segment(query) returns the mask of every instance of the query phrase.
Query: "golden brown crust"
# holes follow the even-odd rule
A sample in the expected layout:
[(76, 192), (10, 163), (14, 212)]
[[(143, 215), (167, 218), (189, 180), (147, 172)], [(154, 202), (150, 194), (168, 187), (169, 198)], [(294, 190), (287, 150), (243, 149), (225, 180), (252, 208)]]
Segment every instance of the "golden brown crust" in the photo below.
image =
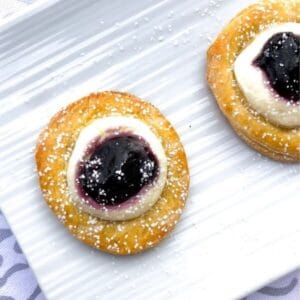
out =
[(233, 64), (236, 58), (241, 52), (255, 37), (265, 27), (273, 23), (300, 22), (300, 0), (264, 0), (247, 8), (239, 13), (224, 29), (209, 49), (207, 54), (208, 58), (207, 74), (207, 78), (209, 85), (215, 96), (220, 108), (231, 124), (239, 136), (243, 138), (247, 143), (261, 153), (271, 158), (278, 160), (300, 162), (300, 128), (292, 129), (283, 128), (270, 123), (262, 116), (253, 111), (248, 105), (246, 100), (235, 80), (233, 69)]
[[(131, 95), (117, 92), (103, 92), (85, 97), (71, 104), (56, 114), (41, 134), (38, 140), (36, 150), (36, 161), (39, 174), (40, 186), (45, 200), (56, 215), (76, 238), (100, 250), (115, 254), (124, 255), (136, 253), (158, 244), (175, 226), (180, 216), (186, 200), (189, 186), (189, 172), (185, 153), (177, 133), (171, 125), (155, 107)], [(69, 158), (80, 131), (92, 121), (98, 118), (114, 115), (132, 116), (144, 121), (161, 140), (168, 160), (168, 169), (167, 182), (160, 198), (152, 208), (138, 218), (126, 221), (106, 221), (90, 216), (77, 208), (73, 203), (68, 194), (66, 172)]]

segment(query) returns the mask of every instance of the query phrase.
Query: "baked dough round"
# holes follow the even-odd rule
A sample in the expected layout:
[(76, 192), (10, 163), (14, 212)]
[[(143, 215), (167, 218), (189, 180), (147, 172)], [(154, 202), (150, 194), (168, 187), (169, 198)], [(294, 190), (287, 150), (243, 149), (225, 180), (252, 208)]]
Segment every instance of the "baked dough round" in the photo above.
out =
[(300, 127), (288, 128), (271, 123), (267, 119), (252, 108), (243, 94), (235, 78), (233, 67), (235, 61), (238, 56), (255, 38), (260, 33), (273, 24), (278, 24), (292, 22), (300, 23), (300, 0), (263, 0), (256, 4), (250, 6), (238, 14), (224, 29), (209, 49), (208, 54), (207, 77), (209, 85), (215, 97), (220, 108), (238, 135), (247, 143), (261, 153), (276, 160), (296, 162), (300, 162)]
[[(113, 254), (124, 255), (133, 254), (154, 246), (167, 236), (174, 227), (179, 219), (188, 194), (189, 184), (189, 171), (185, 152), (178, 135), (168, 120), (152, 105), (139, 99), (132, 95), (118, 92), (104, 92), (87, 96), (69, 105), (54, 116), (47, 127), (41, 133), (38, 140), (35, 155), (41, 190), (47, 203), (54, 213), (76, 238), (93, 247)], [(134, 219), (123, 221), (106, 221), (84, 212), (72, 201), (68, 189), (67, 174), (68, 162), (77, 139), (82, 129), (95, 120), (101, 118), (111, 116), (125, 116), (137, 118), (147, 124), (156, 136), (160, 138), (168, 161), (167, 180), (161, 195), (157, 202), (145, 213)]]

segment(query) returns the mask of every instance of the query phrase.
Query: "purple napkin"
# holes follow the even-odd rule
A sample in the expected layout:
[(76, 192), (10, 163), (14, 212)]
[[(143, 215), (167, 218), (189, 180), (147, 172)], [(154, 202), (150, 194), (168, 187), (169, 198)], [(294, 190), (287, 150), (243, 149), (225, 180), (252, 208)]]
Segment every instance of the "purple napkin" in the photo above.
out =
[(33, 299), (41, 300), (45, 299), (37, 282), (35, 277), (28, 264), (19, 246), (2, 213), (0, 213), (0, 300), (35, 300)]

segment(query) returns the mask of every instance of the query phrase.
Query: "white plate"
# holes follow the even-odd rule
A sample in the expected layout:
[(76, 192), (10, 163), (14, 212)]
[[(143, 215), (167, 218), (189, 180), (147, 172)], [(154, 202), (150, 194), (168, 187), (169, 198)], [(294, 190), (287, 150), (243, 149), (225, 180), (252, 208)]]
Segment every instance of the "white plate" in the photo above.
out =
[[(220, 113), (206, 85), (205, 78), (206, 49), (221, 29), (240, 9), (252, 1), (190, 0), (185, 1), (137, 0), (132, 1), (88, 0), (84, 1), (67, 0), (48, 5), (2, 27), (0, 31), (0, 76), (1, 122), (0, 137), (1, 207), (8, 219), (48, 299), (167, 299), (233, 299), (300, 265), (299, 183), (300, 177), (300, 165), (283, 164), (268, 160), (250, 149), (235, 135)], [(33, 157), (35, 141), (40, 130), (60, 107), (92, 91), (110, 89), (128, 91), (152, 102), (172, 121), (181, 136), (189, 158), (191, 174), (191, 193), (181, 221), (172, 235), (157, 248), (132, 257), (116, 257), (92, 250), (71, 237), (46, 206), (38, 188)]]

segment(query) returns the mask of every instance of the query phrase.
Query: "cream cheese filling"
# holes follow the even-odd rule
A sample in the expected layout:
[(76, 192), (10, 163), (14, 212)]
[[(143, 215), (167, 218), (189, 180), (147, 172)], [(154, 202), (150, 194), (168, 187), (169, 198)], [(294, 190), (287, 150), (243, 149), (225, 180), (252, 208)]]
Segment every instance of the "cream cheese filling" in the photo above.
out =
[[(107, 117), (95, 120), (81, 131), (77, 140), (68, 164), (67, 175), (68, 187), (72, 201), (85, 212), (96, 217), (106, 220), (115, 221), (128, 220), (140, 216), (151, 208), (159, 198), (162, 192), (166, 182), (167, 172), (167, 159), (165, 152), (159, 139), (146, 124), (136, 118), (119, 116)], [(97, 138), (105, 139), (112, 134), (112, 131), (119, 134), (131, 132), (135, 135), (141, 137), (147, 142), (158, 161), (159, 171), (157, 176), (152, 183), (147, 185), (136, 195), (130, 198), (126, 201), (118, 205), (112, 206), (106, 206), (99, 204), (94, 201), (90, 201), (80, 196), (76, 182), (78, 164), (82, 159), (90, 143)]]
[(289, 128), (295, 128), (300, 126), (300, 105), (296, 103), (293, 103), (281, 98), (269, 84), (262, 70), (254, 65), (253, 62), (262, 50), (266, 42), (275, 34), (283, 32), (291, 32), (296, 35), (300, 35), (300, 23), (286, 23), (284, 24), (276, 24), (272, 25), (266, 30), (259, 34), (250, 45), (243, 50), (237, 58), (234, 64), (234, 70), (235, 76), (239, 85), (251, 107), (266, 118), (267, 120), (276, 125)]

